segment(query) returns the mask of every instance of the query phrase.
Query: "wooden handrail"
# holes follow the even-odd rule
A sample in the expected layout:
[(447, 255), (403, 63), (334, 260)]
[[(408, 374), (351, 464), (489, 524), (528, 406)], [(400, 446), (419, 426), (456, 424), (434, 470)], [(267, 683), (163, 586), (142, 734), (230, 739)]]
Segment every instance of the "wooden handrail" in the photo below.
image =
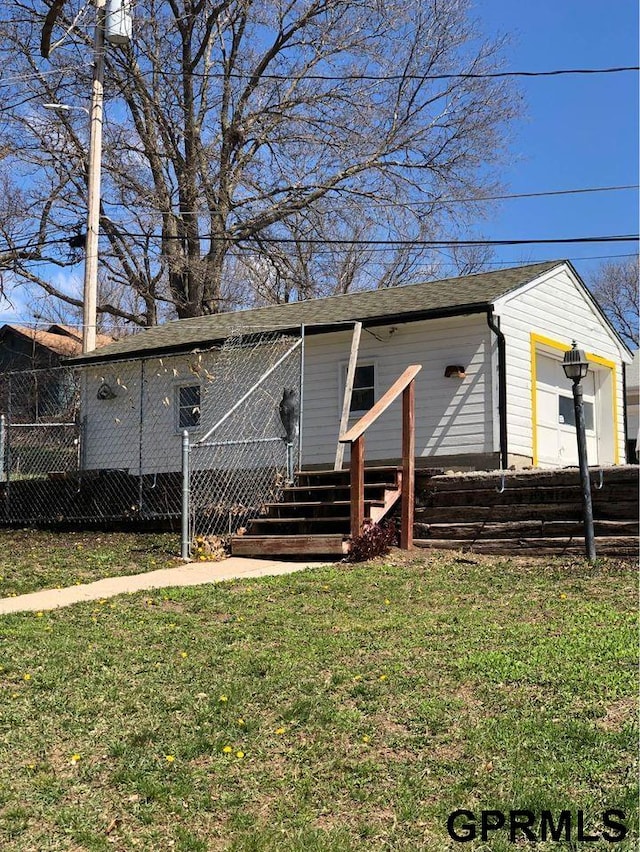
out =
[(364, 522), (364, 433), (393, 402), (402, 393), (402, 479), (400, 483), (401, 495), (401, 527), (400, 546), (404, 549), (411, 549), (413, 544), (415, 450), (415, 377), (422, 368), (422, 365), (413, 365), (406, 368), (404, 372), (371, 409), (349, 431), (339, 438), (340, 443), (351, 443), (350, 483), (351, 489), (351, 533), (352, 539), (361, 533)]
[(402, 374), (396, 381), (365, 415), (347, 432), (343, 436), (339, 437), (339, 442), (344, 443), (352, 443), (366, 431), (395, 400), (415, 378), (422, 368), (422, 365), (413, 365), (406, 368)]

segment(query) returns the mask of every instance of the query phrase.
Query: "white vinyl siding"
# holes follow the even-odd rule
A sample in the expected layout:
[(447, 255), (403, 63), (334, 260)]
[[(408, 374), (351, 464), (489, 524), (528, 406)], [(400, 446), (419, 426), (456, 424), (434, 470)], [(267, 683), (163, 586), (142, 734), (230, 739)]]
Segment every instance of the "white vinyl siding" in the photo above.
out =
[[(376, 363), (376, 394), (380, 397), (410, 364), (421, 364), (423, 368), (416, 378), (416, 456), (424, 458), (438, 454), (494, 453), (491, 359), (492, 336), (483, 314), (410, 323), (372, 329), (374, 334), (362, 331), (358, 361), (363, 364)], [(339, 332), (331, 334), (308, 335), (306, 339), (304, 391), (303, 464), (330, 464), (335, 457), (343, 388), (341, 369), (350, 352), (351, 332)], [(401, 454), (401, 404), (399, 398), (366, 433), (366, 460), (396, 458)], [(466, 368), (466, 379), (444, 378), (445, 366), (459, 363)], [(358, 419), (358, 415), (350, 417), (350, 425)]]
[[(616, 363), (617, 439), (621, 463), (624, 459), (624, 446), (621, 356), (619, 344), (600, 314), (574, 279), (566, 266), (540, 277), (540, 281), (496, 302), (496, 310), (506, 342), (508, 452), (531, 457), (533, 452), (531, 337), (532, 333), (569, 345), (575, 338), (580, 348)], [(599, 461), (604, 464), (613, 462), (613, 445), (603, 448)], [(599, 378), (604, 387), (607, 381), (606, 370), (602, 369)], [(571, 392), (571, 383), (567, 379), (566, 390)]]
[[(142, 470), (143, 474), (181, 470), (181, 431), (178, 427), (178, 414), (176, 396), (180, 387), (196, 384), (193, 379), (200, 368), (205, 372), (211, 367), (214, 352), (200, 356), (186, 355), (167, 358), (157, 358), (87, 367), (84, 371), (83, 416), (85, 423), (83, 457), (85, 469), (123, 469), (136, 476)], [(214, 422), (220, 406), (229, 400), (203, 400), (199, 426), (189, 430), (194, 438), (204, 428)], [(116, 391), (116, 398), (109, 400), (97, 400), (96, 391), (104, 379)], [(140, 396), (141, 382), (143, 387), (142, 406)]]

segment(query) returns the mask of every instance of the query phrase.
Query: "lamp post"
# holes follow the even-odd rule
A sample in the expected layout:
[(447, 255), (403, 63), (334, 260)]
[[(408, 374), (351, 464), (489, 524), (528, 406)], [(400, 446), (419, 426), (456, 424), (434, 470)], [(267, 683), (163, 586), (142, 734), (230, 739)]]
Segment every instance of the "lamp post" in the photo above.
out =
[(572, 348), (565, 353), (563, 361), (563, 367), (566, 377), (572, 381), (579, 466), (582, 495), (584, 530), (585, 546), (587, 559), (591, 562), (595, 561), (596, 557), (594, 535), (593, 513), (586, 441), (582, 381), (587, 374), (589, 365), (584, 351), (577, 348), (577, 343), (573, 341)]

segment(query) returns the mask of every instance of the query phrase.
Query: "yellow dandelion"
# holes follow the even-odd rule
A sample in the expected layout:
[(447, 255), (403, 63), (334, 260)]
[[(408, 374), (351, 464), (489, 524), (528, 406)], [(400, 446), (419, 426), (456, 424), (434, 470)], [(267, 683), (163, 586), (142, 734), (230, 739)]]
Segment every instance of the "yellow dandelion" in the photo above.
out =
[(370, 736), (366, 735), (363, 735), (362, 740), (363, 743), (369, 743), (370, 741)]
[(38, 618), (42, 618), (44, 615), (45, 614), (41, 611), (40, 611), (36, 613), (36, 617)]
[(244, 726), (245, 724), (245, 720), (241, 718), (237, 719), (237, 724), (240, 726)]
[(171, 754), (167, 754), (166, 756), (165, 754), (165, 760), (169, 763), (173, 763), (175, 760), (175, 756)]
[(26, 672), (23, 676), (23, 678), (26, 682), (27, 681), (31, 680), (31, 674), (27, 673)]
[(380, 681), (384, 681), (387, 680), (387, 675), (385, 674), (381, 674), (379, 678)]
[(279, 735), (280, 735), (284, 734), (286, 730), (284, 727), (279, 727), (281, 728), (276, 729), (275, 733)]
[(232, 747), (228, 745), (227, 745), (223, 747), (222, 751), (226, 754), (230, 754), (232, 751)]
[(245, 755), (243, 751), (240, 750), (236, 752), (236, 758), (240, 759), (244, 758)]
[(565, 593), (561, 593), (560, 595), (560, 599), (566, 599), (567, 595)]
[(386, 597), (384, 601), (385, 605), (389, 605), (390, 604), (390, 600), (387, 598)]
[(362, 680), (362, 676), (361, 675), (357, 675), (355, 676), (354, 676), (353, 680), (357, 682)]
[(81, 759), (81, 755), (79, 753), (75, 753), (71, 756), (70, 762), (74, 765), (78, 763)]
[(223, 703), (227, 703), (228, 701), (228, 696), (226, 695), (220, 695), (219, 700), (219, 702)]
[(186, 658), (188, 657), (188, 653), (184, 651), (183, 651), (179, 653), (182, 658)]

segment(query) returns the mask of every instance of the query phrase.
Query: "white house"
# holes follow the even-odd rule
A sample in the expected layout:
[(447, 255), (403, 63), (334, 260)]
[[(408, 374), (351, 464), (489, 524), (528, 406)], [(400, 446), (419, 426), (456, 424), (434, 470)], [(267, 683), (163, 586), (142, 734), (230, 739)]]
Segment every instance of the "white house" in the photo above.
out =
[[(605, 465), (625, 463), (625, 428), (623, 364), (631, 361), (631, 354), (569, 262), (554, 261), (456, 278), (177, 321), (149, 329), (73, 361), (84, 368), (84, 467), (91, 469), (128, 469), (132, 474), (179, 470), (181, 429), (190, 427), (196, 434), (223, 414), (244, 391), (231, 377), (222, 390), (207, 394), (207, 377), (215, 374), (218, 355), (216, 348), (232, 331), (304, 330), (304, 369), (302, 419), (303, 466), (330, 466), (334, 460), (354, 322), (363, 322), (351, 416), (357, 419), (411, 363), (423, 365), (416, 381), (416, 464), (464, 469), (500, 469), (511, 465), (549, 467), (577, 464), (571, 385), (561, 367), (563, 355), (574, 339), (587, 353), (591, 368), (583, 384), (589, 460), (591, 464)], [(367, 462), (393, 460), (399, 457), (400, 405), (396, 403), (367, 433)], [(116, 392), (113, 396), (99, 389), (105, 385)]]

